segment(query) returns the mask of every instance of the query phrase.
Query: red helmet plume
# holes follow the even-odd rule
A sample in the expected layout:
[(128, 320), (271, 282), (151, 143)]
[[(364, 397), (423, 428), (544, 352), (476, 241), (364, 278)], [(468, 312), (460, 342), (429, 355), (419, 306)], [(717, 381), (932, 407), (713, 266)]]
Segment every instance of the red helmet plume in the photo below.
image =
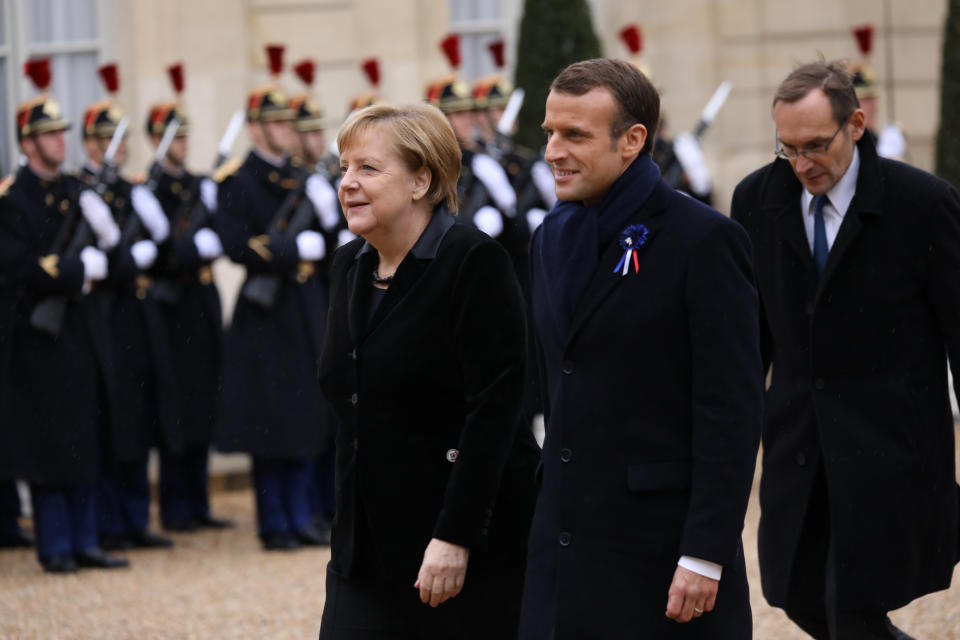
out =
[(179, 96), (184, 91), (184, 80), (183, 63), (177, 63), (166, 68), (175, 93)]
[(361, 68), (371, 84), (376, 87), (378, 87), (380, 82), (380, 70), (378, 60), (375, 58), (368, 58), (361, 63)]
[(867, 23), (856, 27), (851, 30), (856, 39), (858, 47), (861, 52), (864, 56), (868, 56), (872, 49), (872, 44), (873, 28), (872, 24)]
[(292, 68), (301, 81), (308, 86), (312, 86), (315, 78), (315, 64), (312, 60), (304, 59)]
[(283, 57), (286, 46), (273, 44), (265, 46), (268, 58), (269, 66), (271, 75), (275, 77), (279, 76), (283, 69)]
[(24, 72), (25, 76), (29, 77), (35, 86), (41, 91), (46, 91), (49, 87), (51, 80), (50, 62), (49, 58), (42, 58), (27, 61), (24, 65)]
[(120, 82), (119, 77), (118, 67), (116, 63), (109, 63), (99, 67), (98, 72), (106, 90), (111, 95), (116, 95), (119, 89)]
[(450, 34), (440, 42), (440, 46), (449, 63), (453, 69), (458, 69), (461, 63), (460, 48), (460, 40), (458, 34)]
[(505, 65), (504, 42), (501, 38), (488, 44), (488, 49), (493, 57), (495, 65), (499, 69), (503, 69)]
[(634, 56), (638, 56), (642, 52), (643, 42), (642, 33), (638, 25), (632, 24), (623, 28), (619, 33), (620, 37)]

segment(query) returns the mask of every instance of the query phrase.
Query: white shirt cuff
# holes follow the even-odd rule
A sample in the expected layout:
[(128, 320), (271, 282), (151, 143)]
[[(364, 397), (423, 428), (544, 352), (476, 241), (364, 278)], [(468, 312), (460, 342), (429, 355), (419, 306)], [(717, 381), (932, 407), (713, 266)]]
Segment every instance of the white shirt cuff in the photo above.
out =
[(721, 577), (723, 566), (719, 564), (704, 560), (684, 555), (678, 560), (678, 565), (700, 575), (719, 581)]

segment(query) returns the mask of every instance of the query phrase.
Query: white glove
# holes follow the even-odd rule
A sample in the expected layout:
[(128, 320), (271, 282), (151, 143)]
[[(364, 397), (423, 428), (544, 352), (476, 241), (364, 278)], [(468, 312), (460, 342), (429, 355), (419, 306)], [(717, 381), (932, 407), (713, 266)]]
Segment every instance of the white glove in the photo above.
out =
[(886, 158), (901, 160), (905, 159), (907, 148), (907, 143), (902, 132), (896, 125), (888, 124), (882, 130), (878, 138), (877, 147), (877, 151), (880, 156)]
[(537, 160), (531, 168), (531, 175), (539, 194), (548, 207), (552, 208), (557, 199), (555, 192), (555, 179), (552, 171), (547, 163), (542, 160)]
[(109, 207), (98, 194), (86, 188), (79, 196), (79, 203), (82, 214), (96, 235), (98, 246), (104, 250), (109, 250), (116, 246), (120, 239), (121, 233), (113, 217)]
[(504, 224), (501, 212), (488, 204), (478, 210), (473, 218), (473, 223), (477, 228), (493, 238), (498, 237), (503, 231)]
[(314, 261), (321, 260), (325, 255), (325, 245), (323, 236), (318, 232), (311, 230), (305, 230), (298, 234), (296, 240), (299, 257), (301, 260)]
[(79, 256), (84, 268), (84, 277), (85, 283), (101, 281), (107, 277), (108, 271), (108, 260), (106, 254), (102, 251), (92, 246), (88, 246), (83, 248)]
[(711, 188), (710, 174), (702, 151), (696, 138), (690, 132), (684, 132), (676, 135), (673, 142), (674, 152), (688, 180), (693, 195), (705, 195), (710, 192)]
[(328, 231), (336, 227), (340, 220), (340, 214), (337, 207), (337, 194), (325, 177), (319, 174), (313, 174), (306, 181), (306, 194), (313, 205), (322, 228)]
[(499, 209), (510, 218), (514, 216), (517, 202), (516, 193), (511, 184), (504, 169), (498, 162), (488, 155), (481, 153), (475, 153), (471, 163), (471, 170), (483, 184)]
[(210, 213), (215, 213), (217, 209), (218, 188), (216, 183), (209, 178), (203, 178), (200, 183), (200, 197), (204, 205)]
[(531, 208), (526, 213), (527, 222), (531, 233), (535, 231), (542, 223), (548, 213), (545, 209), (539, 208)]
[(154, 241), (161, 244), (168, 237), (170, 230), (170, 224), (159, 202), (153, 193), (143, 185), (134, 185), (131, 191), (131, 199), (133, 208)]
[(222, 244), (217, 234), (212, 229), (206, 228), (202, 228), (197, 231), (193, 237), (193, 241), (202, 260), (212, 260), (222, 255), (223, 251)]
[(338, 232), (337, 241), (337, 248), (347, 244), (358, 237), (348, 229), (343, 229)]
[(156, 244), (151, 240), (141, 240), (132, 245), (130, 251), (136, 265), (138, 269), (142, 271), (150, 268), (154, 263), (158, 253)]

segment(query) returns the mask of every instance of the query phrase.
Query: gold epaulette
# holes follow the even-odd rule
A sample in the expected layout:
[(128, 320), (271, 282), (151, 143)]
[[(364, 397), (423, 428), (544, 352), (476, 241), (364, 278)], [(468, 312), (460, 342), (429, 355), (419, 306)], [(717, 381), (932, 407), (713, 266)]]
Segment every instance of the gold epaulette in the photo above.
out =
[(10, 187), (14, 184), (16, 175), (12, 174), (0, 180), (0, 198), (5, 197), (9, 191)]
[(212, 177), (215, 183), (220, 183), (225, 179), (236, 172), (243, 162), (236, 158), (231, 158), (219, 167), (214, 173)]

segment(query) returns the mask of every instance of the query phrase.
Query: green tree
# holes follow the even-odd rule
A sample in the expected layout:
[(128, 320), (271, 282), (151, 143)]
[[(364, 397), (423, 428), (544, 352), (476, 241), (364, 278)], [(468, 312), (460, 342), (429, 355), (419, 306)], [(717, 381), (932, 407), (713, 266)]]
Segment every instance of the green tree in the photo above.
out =
[(518, 119), (517, 144), (538, 150), (545, 142), (541, 126), (545, 112), (545, 103), (551, 81), (564, 68), (573, 62), (602, 56), (600, 46), (594, 31), (589, 7), (586, 0), (526, 0), (521, 21), (517, 55), (516, 84), (527, 93)]
[(940, 126), (937, 140), (936, 173), (960, 189), (960, 0), (948, 0), (948, 10), (944, 31), (941, 82), (942, 86), (941, 97)]

